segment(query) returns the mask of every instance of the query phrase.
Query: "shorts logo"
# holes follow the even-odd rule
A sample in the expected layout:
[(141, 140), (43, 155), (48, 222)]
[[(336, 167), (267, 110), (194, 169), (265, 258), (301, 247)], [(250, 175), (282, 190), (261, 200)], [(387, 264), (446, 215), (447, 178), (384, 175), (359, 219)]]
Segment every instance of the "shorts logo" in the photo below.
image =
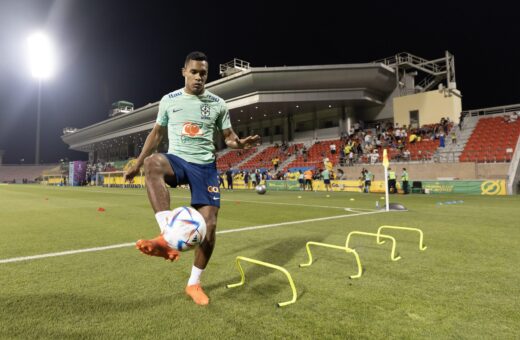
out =
[(211, 113), (210, 106), (207, 104), (202, 104), (201, 107), (201, 119), (210, 119), (210, 111)]
[(219, 188), (214, 186), (208, 186), (208, 192), (213, 193), (219, 193)]
[(189, 122), (185, 123), (184, 123), (181, 134), (182, 136), (186, 136), (193, 137), (202, 136), (202, 130), (201, 130), (199, 125)]

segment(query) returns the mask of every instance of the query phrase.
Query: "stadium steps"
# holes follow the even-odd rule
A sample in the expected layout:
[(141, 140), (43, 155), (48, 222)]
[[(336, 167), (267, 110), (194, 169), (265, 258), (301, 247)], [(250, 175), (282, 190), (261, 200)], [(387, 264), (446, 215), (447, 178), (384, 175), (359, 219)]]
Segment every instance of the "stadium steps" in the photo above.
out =
[(292, 154), (291, 156), (286, 159), (279, 165), (279, 169), (281, 169), (288, 170), (285, 168), (295, 160), (297, 159), (297, 155), (296, 154)]
[(247, 150), (229, 149), (229, 151), (221, 154), (217, 159), (217, 170), (222, 171), (226, 170), (230, 167), (234, 168), (246, 158), (253, 154), (257, 153), (257, 147), (255, 147)]
[(437, 155), (439, 162), (459, 162), (460, 157), (478, 122), (479, 117), (468, 117), (464, 119), (462, 132), (459, 126), (454, 127), (456, 130), (457, 142), (454, 146), (451, 142), (451, 137), (449, 133), (446, 143), (447, 146), (442, 151), (442, 148), (438, 148)]
[(255, 152), (250, 155), (249, 155), (243, 159), (238, 163), (237, 163), (235, 167), (239, 168), (245, 164), (257, 155), (261, 153), (267, 148), (271, 146), (272, 145), (267, 144), (263, 144), (257, 147), (256, 148), (256, 152)]

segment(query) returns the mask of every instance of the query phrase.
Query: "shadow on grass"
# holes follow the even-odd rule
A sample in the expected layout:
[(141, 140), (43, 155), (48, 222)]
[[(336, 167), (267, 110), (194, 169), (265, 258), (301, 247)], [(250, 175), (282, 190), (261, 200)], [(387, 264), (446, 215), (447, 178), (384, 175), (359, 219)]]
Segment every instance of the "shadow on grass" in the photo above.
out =
[[(253, 259), (283, 267), (292, 275), (294, 271), (299, 270), (298, 265), (287, 268), (286, 265), (294, 258), (297, 253), (303, 257), (297, 261), (298, 263), (306, 261), (305, 243), (310, 240), (319, 242), (323, 240), (323, 236), (312, 235), (305, 237), (293, 237), (281, 239), (269, 246), (260, 250), (252, 255), (235, 253), (238, 256), (242, 255)], [(245, 285), (250, 285), (256, 281), (265, 279), (269, 276), (275, 282), (264, 283), (261, 285), (253, 286), (253, 290), (259, 295), (268, 298), (272, 295), (282, 291), (288, 290), (290, 291), (288, 281), (285, 275), (277, 270), (245, 262), (241, 262), (245, 275)], [(212, 284), (204, 287), (209, 291), (220, 289), (231, 283), (235, 283), (240, 281), (240, 275), (236, 269), (236, 274), (227, 280)], [(300, 282), (295, 282), (299, 298), (305, 295), (305, 286)], [(231, 290), (227, 290), (221, 295), (225, 298), (232, 295), (236, 295), (238, 287)]]

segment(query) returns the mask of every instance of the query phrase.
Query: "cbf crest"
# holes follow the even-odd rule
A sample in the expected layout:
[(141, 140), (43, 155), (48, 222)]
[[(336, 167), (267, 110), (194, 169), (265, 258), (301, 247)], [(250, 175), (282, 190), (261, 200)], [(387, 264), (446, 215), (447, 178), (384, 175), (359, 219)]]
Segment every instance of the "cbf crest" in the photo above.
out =
[(210, 116), (210, 112), (211, 112), (209, 104), (202, 104), (201, 107), (201, 119), (205, 119), (207, 120), (211, 119)]

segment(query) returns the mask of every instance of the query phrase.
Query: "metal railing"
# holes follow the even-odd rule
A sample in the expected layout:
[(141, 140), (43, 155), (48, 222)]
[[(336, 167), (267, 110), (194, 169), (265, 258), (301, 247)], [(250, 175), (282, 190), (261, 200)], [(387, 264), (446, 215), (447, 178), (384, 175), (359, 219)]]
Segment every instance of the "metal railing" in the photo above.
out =
[(427, 70), (434, 73), (441, 73), (446, 72), (447, 66), (440, 64), (436, 63), (440, 60), (428, 60), (414, 55), (406, 52), (402, 52), (393, 56), (386, 58), (374, 61), (374, 63), (381, 63), (390, 66), (408, 64), (412, 66), (418, 66)]
[(497, 107), (483, 108), (479, 109), (469, 110), (462, 111), (462, 113), (465, 117), (469, 116), (472, 117), (485, 115), (489, 115), (504, 114), (513, 112), (520, 111), (520, 104), (513, 104), (511, 105), (501, 106)]

